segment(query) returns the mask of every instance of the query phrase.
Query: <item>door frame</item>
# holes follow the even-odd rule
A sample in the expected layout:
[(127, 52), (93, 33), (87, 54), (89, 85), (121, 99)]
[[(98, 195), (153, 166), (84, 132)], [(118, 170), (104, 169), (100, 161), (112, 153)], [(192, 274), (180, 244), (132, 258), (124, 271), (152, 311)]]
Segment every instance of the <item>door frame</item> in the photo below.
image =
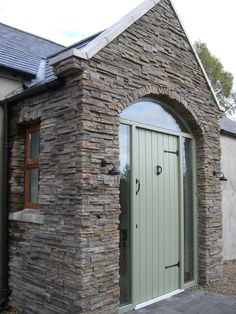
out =
[[(179, 172), (179, 228), (180, 236), (179, 240), (180, 266), (180, 276), (179, 289), (182, 290), (186, 289), (195, 285), (198, 281), (197, 274), (197, 212), (197, 196), (196, 173), (196, 145), (194, 137), (186, 124), (181, 118), (177, 116), (181, 122), (185, 125), (189, 133), (183, 132), (178, 132), (153, 126), (135, 121), (122, 118), (119, 124), (130, 125), (130, 145), (131, 149), (130, 156), (131, 170), (130, 174), (131, 184), (130, 188), (131, 194), (130, 203), (130, 242), (131, 240), (130, 246), (131, 250), (130, 254), (131, 284), (130, 298), (131, 303), (120, 307), (119, 313), (124, 313), (135, 308), (137, 304), (137, 296), (136, 289), (133, 278), (135, 277), (135, 268), (134, 266), (136, 261), (134, 257), (135, 253), (134, 243), (135, 231), (134, 214), (133, 210), (136, 198), (136, 193), (135, 177), (137, 170), (137, 166), (134, 161), (134, 157), (137, 150), (137, 145), (136, 129), (139, 128), (160, 133), (174, 136), (178, 138), (178, 144), (179, 156), (178, 160)], [(183, 173), (182, 160), (183, 156), (182, 141), (183, 138), (188, 138), (192, 140), (192, 152), (193, 178), (193, 249), (194, 255), (193, 260), (194, 264), (193, 273), (193, 280), (187, 283), (184, 283), (184, 201)]]

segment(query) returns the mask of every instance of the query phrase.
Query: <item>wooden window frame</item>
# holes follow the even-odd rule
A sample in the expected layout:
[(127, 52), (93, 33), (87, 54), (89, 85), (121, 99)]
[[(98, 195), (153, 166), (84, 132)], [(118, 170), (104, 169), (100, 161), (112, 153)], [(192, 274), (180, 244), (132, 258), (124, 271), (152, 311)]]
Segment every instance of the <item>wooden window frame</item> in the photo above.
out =
[(36, 132), (40, 132), (40, 125), (39, 123), (26, 127), (25, 132), (25, 151), (24, 172), (24, 207), (26, 208), (30, 208), (35, 209), (39, 207), (39, 203), (34, 203), (29, 201), (30, 197), (30, 191), (29, 187), (30, 181), (29, 174), (31, 169), (39, 169), (39, 158), (35, 159), (30, 159), (30, 134)]

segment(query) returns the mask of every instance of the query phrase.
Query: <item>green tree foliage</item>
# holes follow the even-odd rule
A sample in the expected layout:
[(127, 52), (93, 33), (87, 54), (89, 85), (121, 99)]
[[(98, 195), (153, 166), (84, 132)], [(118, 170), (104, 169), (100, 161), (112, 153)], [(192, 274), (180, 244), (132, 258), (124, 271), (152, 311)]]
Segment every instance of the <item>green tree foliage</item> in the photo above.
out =
[(225, 107), (226, 111), (235, 111), (236, 97), (236, 93), (233, 93), (232, 89), (233, 87), (233, 75), (229, 72), (225, 71), (223, 66), (219, 59), (212, 55), (208, 48), (206, 44), (200, 41), (196, 41), (194, 45), (196, 51), (199, 57), (208, 76), (213, 88), (220, 103)]

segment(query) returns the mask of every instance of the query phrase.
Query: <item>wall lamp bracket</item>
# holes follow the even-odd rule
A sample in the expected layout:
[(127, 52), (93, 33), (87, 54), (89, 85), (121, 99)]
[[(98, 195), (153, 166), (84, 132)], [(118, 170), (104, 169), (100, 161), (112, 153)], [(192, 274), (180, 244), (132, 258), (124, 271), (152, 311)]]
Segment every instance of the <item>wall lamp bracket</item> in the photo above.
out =
[(227, 181), (229, 180), (225, 177), (223, 172), (219, 172), (213, 171), (213, 175), (214, 175), (221, 181)]
[(113, 162), (108, 162), (104, 159), (102, 159), (101, 162), (101, 167), (105, 168), (106, 167), (110, 165), (111, 165), (114, 167), (108, 171), (108, 174), (111, 175), (116, 176), (114, 175), (119, 175), (120, 173), (121, 172), (117, 169), (116, 168)]

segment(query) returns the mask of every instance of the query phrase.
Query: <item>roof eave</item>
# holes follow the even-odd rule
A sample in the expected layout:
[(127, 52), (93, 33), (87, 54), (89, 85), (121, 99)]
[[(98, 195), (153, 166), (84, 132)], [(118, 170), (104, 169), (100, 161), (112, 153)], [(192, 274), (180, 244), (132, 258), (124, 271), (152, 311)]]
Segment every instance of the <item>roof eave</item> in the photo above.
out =
[(145, 14), (157, 4), (162, 0), (146, 0), (128, 14), (122, 18), (116, 23), (112, 26), (103, 32), (93, 40), (84, 47), (80, 49), (73, 48), (67, 51), (63, 52), (55, 57), (51, 58), (49, 64), (53, 66), (55, 64), (64, 60), (69, 57), (75, 56), (83, 59), (90, 60), (93, 56), (107, 45), (124, 31), (141, 17)]
[(37, 95), (46, 91), (55, 89), (60, 87), (64, 85), (64, 79), (60, 78), (55, 78), (55, 79), (48, 81), (42, 84), (39, 84), (24, 90), (18, 93), (6, 98), (2, 100), (0, 100), (0, 105), (2, 105), (6, 100), (9, 104), (13, 104), (17, 102)]
[(233, 137), (236, 137), (236, 133), (222, 129), (220, 131), (221, 134)]
[(102, 33), (92, 41), (90, 43), (80, 50), (81, 52), (85, 53), (89, 60), (91, 58), (98, 52), (111, 42), (118, 36), (134, 23), (150, 10), (158, 3), (161, 1), (159, 0), (146, 0), (133, 10), (125, 16), (119, 20), (119, 21), (109, 28)]
[(84, 59), (88, 59), (87, 55), (79, 50), (75, 48), (70, 48), (72, 49), (63, 52), (54, 57), (49, 60), (49, 65), (52, 66), (66, 59), (74, 56), (80, 58)]
[(13, 67), (8, 66), (0, 64), (0, 69), (2, 69), (6, 71), (12, 72), (16, 74), (20, 75), (25, 78), (28, 79), (32, 79), (36, 77), (36, 74), (31, 73), (23, 70), (17, 69)]
[[(68, 58), (73, 56), (87, 60), (91, 59), (92, 57), (107, 45), (124, 31), (162, 0), (146, 0), (112, 26), (103, 32), (93, 40), (84, 47), (80, 49), (73, 48), (58, 55), (52, 58), (49, 63), (51, 66)], [(181, 26), (185, 34), (189, 44), (200, 67), (215, 101), (220, 111), (225, 111), (225, 108), (220, 104), (218, 100), (211, 84), (204, 68), (196, 52), (188, 34), (174, 5), (172, 1), (173, 0), (169, 0), (173, 8)]]

